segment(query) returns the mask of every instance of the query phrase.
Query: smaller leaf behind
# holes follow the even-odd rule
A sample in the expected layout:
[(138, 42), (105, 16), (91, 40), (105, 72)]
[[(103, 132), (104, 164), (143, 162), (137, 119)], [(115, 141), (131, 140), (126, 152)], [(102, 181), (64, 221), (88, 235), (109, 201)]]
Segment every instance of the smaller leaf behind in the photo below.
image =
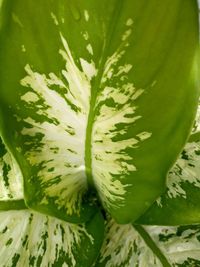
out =
[(142, 226), (127, 224), (129, 225), (120, 225), (115, 223), (113, 219), (109, 219), (106, 224), (106, 234), (105, 238), (96, 267), (171, 267), (200, 266), (199, 256), (200, 250), (200, 225), (179, 227), (149, 226), (144, 227)]
[(178, 225), (198, 223), (200, 222), (200, 205), (199, 207), (200, 199), (200, 136), (199, 132), (200, 126), (200, 119), (199, 115), (200, 111), (200, 105), (199, 105), (192, 133), (184, 149), (179, 158), (169, 173), (167, 180), (167, 189), (163, 195), (159, 198), (137, 222), (142, 224), (161, 225)]
[(98, 212), (88, 224), (69, 224), (65, 222), (49, 216), (41, 215), (38, 213), (27, 210), (22, 211), (10, 211), (0, 212), (0, 258), (1, 266), (10, 267), (19, 267), (23, 266), (36, 267), (40, 266), (43, 267), (55, 267), (59, 266), (72, 267), (91, 267), (97, 256), (102, 242), (104, 225), (102, 217)]

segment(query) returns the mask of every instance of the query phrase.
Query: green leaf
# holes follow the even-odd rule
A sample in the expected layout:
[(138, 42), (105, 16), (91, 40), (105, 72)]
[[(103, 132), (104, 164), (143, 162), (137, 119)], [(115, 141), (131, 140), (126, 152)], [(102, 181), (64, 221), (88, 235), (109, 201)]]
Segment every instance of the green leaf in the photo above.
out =
[(200, 104), (199, 106), (191, 136), (190, 137), (184, 149), (179, 158), (170, 172), (168, 176), (167, 183), (167, 187), (166, 191), (148, 210), (145, 214), (141, 216), (137, 222), (142, 224), (161, 225), (171, 225), (192, 224), (200, 222), (200, 205), (199, 207), (200, 199), (200, 136), (199, 132), (200, 124), (200, 120), (199, 116)]
[(126, 223), (137, 219), (155, 200), (164, 191), (166, 174), (181, 150), (189, 133), (195, 112), (198, 97), (197, 88), (198, 12), (196, 0), (167, 0), (163, 2), (158, 0), (144, 1), (129, 0), (123, 1), (114, 0), (108, 1), (54, 0), (16, 0), (4, 2), (2, 30), (0, 36), (0, 85), (1, 131), (6, 144), (15, 156), (23, 172), (25, 199), (27, 205), (33, 209), (72, 222), (82, 222), (88, 220), (96, 209), (90, 203), (91, 188), (96, 191), (104, 207), (119, 223)]
[(130, 224), (126, 225), (121, 225), (117, 224), (112, 220), (108, 220), (106, 227), (106, 234), (99, 258), (95, 266), (96, 267), (147, 267), (190, 267), (194, 266), (196, 267), (200, 266), (199, 254), (200, 252), (200, 225), (171, 227), (163, 226), (142, 226), (136, 225), (134, 226)]
[[(93, 263), (97, 258), (102, 241), (104, 225), (103, 219), (99, 213), (94, 216), (89, 223), (83, 224), (70, 224), (60, 220), (34, 212), (27, 210), (20, 211), (8, 211), (0, 212), (0, 258), (1, 266), (14, 267), (31, 266), (29, 267), (45, 266), (54, 267), (58, 266), (83, 267), (91, 267)], [(96, 227), (98, 224), (98, 231), (96, 231)]]

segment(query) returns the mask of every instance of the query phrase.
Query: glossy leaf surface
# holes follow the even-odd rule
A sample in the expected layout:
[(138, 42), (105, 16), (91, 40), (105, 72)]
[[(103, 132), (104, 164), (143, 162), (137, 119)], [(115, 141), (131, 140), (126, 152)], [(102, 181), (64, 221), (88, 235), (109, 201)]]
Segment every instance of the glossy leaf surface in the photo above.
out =
[(198, 33), (197, 4), (195, 0), (153, 1), (120, 1), (116, 0), (106, 1), (72, 1), (68, 0), (50, 1), (16, 0), (4, 2), (2, 26), (0, 38), (0, 85), (1, 129), (5, 142), (16, 158), (23, 172), (25, 199), (27, 205), (33, 209), (72, 222), (82, 222), (88, 220), (97, 209), (90, 204), (90, 189), (96, 190), (105, 209), (120, 223), (126, 223), (137, 219), (155, 200), (165, 189), (165, 176), (181, 149), (188, 135), (194, 116), (197, 100), (196, 78)]

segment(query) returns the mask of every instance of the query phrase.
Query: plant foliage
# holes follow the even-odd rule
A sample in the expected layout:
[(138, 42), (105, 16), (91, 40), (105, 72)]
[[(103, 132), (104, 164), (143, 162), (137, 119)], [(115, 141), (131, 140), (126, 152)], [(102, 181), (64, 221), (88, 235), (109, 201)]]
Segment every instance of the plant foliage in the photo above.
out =
[(200, 126), (199, 111), (194, 122), (199, 96), (198, 84), (199, 78), (199, 67), (198, 48), (199, 44), (198, 11), (196, 0), (149, 0), (123, 0), (98, 1), (86, 0), (17, 0), (13, 1), (3, 0), (0, 5), (0, 132), (2, 140), (0, 145), (0, 256), (2, 267), (21, 266), (115, 267), (200, 266), (199, 246), (200, 234), (200, 210), (199, 206), (200, 194), (200, 137), (199, 130)]

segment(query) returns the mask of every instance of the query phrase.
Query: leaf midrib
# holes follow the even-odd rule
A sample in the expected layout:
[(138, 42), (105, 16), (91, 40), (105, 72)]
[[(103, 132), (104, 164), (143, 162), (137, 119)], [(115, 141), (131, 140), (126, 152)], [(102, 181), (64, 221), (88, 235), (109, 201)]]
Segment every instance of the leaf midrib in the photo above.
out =
[(97, 97), (99, 92), (98, 90), (100, 87), (101, 82), (104, 71), (104, 66), (107, 59), (107, 56), (106, 51), (107, 53), (109, 47), (112, 40), (112, 37), (115, 30), (115, 26), (118, 19), (124, 3), (124, 1), (118, 1), (116, 0), (115, 9), (114, 7), (112, 18), (112, 22), (110, 25), (109, 31), (107, 32), (107, 36), (109, 36), (108, 40), (103, 43), (102, 51), (97, 69), (99, 70), (97, 75), (92, 84), (91, 91), (90, 107), (88, 117), (86, 130), (85, 151), (85, 169), (88, 185), (90, 189), (94, 189), (95, 188), (93, 179), (92, 170), (92, 133), (95, 116), (95, 105)]
[(152, 251), (157, 257), (160, 261), (163, 266), (164, 267), (172, 267), (172, 266), (167, 259), (163, 253), (153, 240), (151, 237), (144, 228), (140, 225), (133, 225), (133, 226), (135, 229), (143, 239), (146, 244)]

